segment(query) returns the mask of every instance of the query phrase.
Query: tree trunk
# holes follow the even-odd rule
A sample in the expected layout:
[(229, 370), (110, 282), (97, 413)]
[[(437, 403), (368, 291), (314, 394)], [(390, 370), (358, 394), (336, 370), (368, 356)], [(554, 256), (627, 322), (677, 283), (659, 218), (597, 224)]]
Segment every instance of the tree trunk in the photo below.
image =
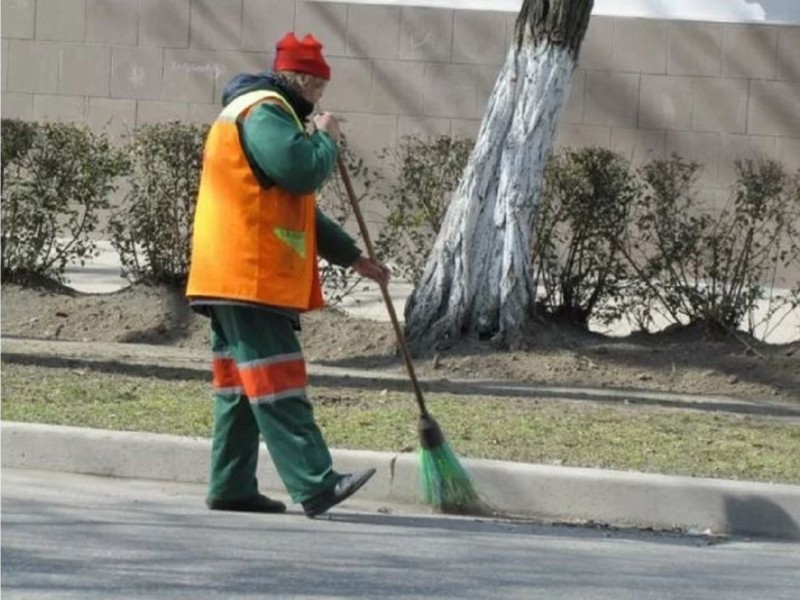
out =
[(517, 20), (517, 35), (493, 90), (476, 142), (461, 181), (453, 197), (422, 276), (405, 307), (407, 340), (419, 354), (473, 333), (507, 347), (517, 347), (523, 343), (533, 315), (535, 292), (530, 258), (533, 227), (544, 168), (554, 140), (561, 109), (565, 101), (594, 0), (525, 0)]

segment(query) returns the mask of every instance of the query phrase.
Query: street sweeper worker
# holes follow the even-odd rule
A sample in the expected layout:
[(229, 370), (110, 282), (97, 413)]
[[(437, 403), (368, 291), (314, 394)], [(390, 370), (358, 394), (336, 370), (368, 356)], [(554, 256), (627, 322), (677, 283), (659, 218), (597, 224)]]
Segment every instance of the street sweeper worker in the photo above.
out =
[(322, 46), (311, 34), (299, 39), (290, 32), (277, 43), (272, 72), (236, 75), (223, 91), (223, 109), (208, 134), (194, 224), (187, 296), (194, 309), (210, 317), (213, 370), (214, 419), (209, 488), (206, 503), (210, 509), (261, 512), (285, 512), (285, 504), (260, 494), (256, 474), (260, 434), (265, 441), (277, 471), (293, 501), (301, 504), (307, 517), (317, 516), (352, 495), (376, 472), (372, 469), (355, 473), (335, 472), (329, 450), (315, 421), (307, 393), (306, 365), (297, 336), (299, 313), (323, 307), (317, 256), (385, 285), (390, 277), (386, 267), (362, 255), (354, 240), (315, 206), (315, 193), (335, 169), (340, 132), (336, 118), (328, 112), (311, 117), (330, 78), (330, 68), (322, 53)]

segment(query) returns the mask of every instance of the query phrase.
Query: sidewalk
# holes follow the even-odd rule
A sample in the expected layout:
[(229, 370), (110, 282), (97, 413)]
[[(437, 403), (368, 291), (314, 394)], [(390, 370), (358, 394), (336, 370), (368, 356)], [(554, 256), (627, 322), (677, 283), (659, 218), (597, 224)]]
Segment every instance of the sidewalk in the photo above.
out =
[[(464, 460), (481, 495), (497, 517), (534, 519), (552, 522), (607, 524), (611, 526), (770, 537), (800, 540), (800, 486), (670, 476), (607, 470), (548, 466), (488, 460)], [(210, 440), (143, 433), (106, 431), (46, 425), (3, 422), (2, 427), (2, 465), (7, 468), (49, 470), (108, 476), (206, 483)], [(97, 368), (113, 368), (113, 364), (140, 365), (150, 373), (180, 371), (185, 376), (208, 377), (206, 353), (165, 347), (155, 348), (141, 345), (56, 342), (3, 338), (2, 353), (5, 361), (45, 363), (50, 360), (74, 361), (78, 367), (91, 362)], [(421, 381), (426, 390), (449, 384), (463, 393), (502, 393), (504, 389), (515, 395), (545, 396), (554, 400), (639, 401), (674, 407), (748, 413), (756, 410), (786, 418), (800, 418), (800, 409), (776, 405), (757, 405), (725, 396), (701, 396), (640, 391), (542, 386), (468, 380), (464, 381)], [(379, 470), (373, 481), (358, 494), (360, 499), (427, 513), (430, 509), (420, 502), (418, 460), (417, 455), (335, 449), (331, 451), (337, 468), (344, 471), (375, 467)], [(309, 364), (311, 383), (354, 386), (362, 382), (408, 385), (404, 375), (334, 368)], [(259, 476), (265, 490), (282, 495), (284, 491), (265, 449), (261, 449)]]

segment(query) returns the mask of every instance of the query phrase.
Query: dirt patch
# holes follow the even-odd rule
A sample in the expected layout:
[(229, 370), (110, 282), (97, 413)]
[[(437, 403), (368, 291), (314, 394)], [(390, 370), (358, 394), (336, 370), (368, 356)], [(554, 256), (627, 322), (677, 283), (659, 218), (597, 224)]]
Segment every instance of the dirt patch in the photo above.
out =
[[(489, 344), (469, 339), (435, 356), (420, 360), (418, 368), (421, 377), (503, 380), (567, 386), (587, 386), (733, 396), (753, 400), (800, 402), (800, 342), (786, 345), (767, 345), (744, 335), (719, 341), (706, 340), (701, 332), (685, 328), (652, 336), (634, 335), (624, 338), (612, 338), (545, 324), (538, 333), (531, 350), (501, 353)], [(2, 285), (2, 335), (71, 341), (137, 343), (196, 349), (208, 348), (208, 322), (188, 309), (181, 292), (169, 288), (135, 285), (111, 294), (85, 294), (54, 285), (25, 288), (12, 284)], [(403, 371), (390, 324), (353, 318), (333, 309), (303, 315), (301, 338), (307, 360), (330, 365)]]

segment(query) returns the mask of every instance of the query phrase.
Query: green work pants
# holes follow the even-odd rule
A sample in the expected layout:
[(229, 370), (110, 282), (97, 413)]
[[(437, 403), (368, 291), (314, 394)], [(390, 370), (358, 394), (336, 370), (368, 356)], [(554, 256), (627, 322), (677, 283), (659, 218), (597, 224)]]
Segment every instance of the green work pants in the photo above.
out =
[(311, 405), (306, 396), (306, 377), (305, 364), (293, 325), (289, 318), (271, 311), (242, 305), (212, 305), (210, 309), (214, 380), (214, 426), (208, 499), (231, 500), (246, 499), (259, 493), (256, 473), (260, 434), (264, 439), (278, 473), (294, 502), (302, 502), (334, 485), (337, 478), (326, 443), (314, 419)]

